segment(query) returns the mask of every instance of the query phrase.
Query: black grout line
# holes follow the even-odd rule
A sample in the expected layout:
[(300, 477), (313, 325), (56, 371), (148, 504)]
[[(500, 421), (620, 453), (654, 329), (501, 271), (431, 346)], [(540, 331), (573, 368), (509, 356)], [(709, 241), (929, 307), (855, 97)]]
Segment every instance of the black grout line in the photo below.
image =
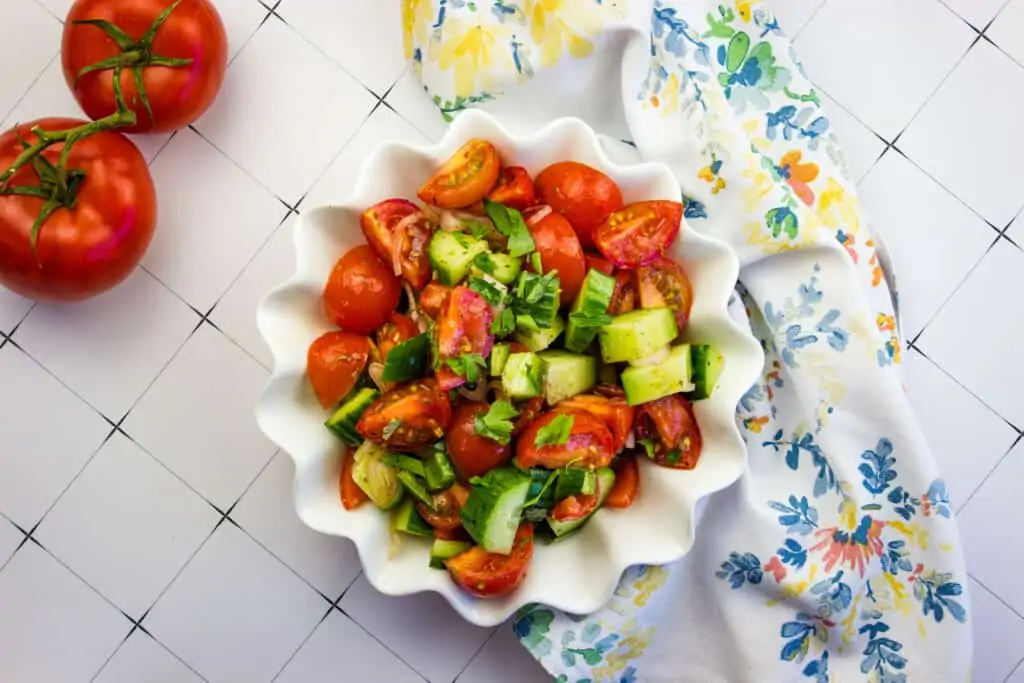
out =
[(500, 625), (493, 628), (491, 633), (477, 649), (467, 661), (455, 676), (452, 683), (458, 683), (459, 679), (476, 659), (487, 645), (498, 635), (499, 630), (504, 626)]
[[(426, 680), (422, 673), (404, 657), (377, 636), (363, 625), (360, 620), (354, 618), (339, 605), (335, 605), (334, 609), (336, 609), (348, 619), (355, 624), (374, 640), (403, 663), (413, 672), (417, 675)], [(362, 572), (360, 572), (353, 584), (357, 581)]]
[(975, 581), (978, 585), (1008, 609), (1020, 618), (1024, 620), (1024, 614), (1023, 614), (1007, 602), (999, 595), (978, 578), (978, 576), (971, 572), (968, 572), (969, 577)]

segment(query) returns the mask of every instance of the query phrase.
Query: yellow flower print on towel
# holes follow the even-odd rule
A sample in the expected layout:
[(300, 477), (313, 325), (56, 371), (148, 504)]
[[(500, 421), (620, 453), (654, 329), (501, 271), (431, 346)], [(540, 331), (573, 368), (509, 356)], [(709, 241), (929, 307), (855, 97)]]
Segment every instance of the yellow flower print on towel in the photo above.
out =
[(509, 29), (500, 24), (485, 24), (481, 22), (469, 22), (460, 17), (450, 17), (443, 25), (439, 48), (436, 53), (437, 65), (443, 71), (453, 70), (454, 76), (455, 96), (460, 97), (469, 97), (481, 91), (486, 92), (492, 89), (496, 73), (513, 68), (509, 50)]
[(525, 0), (524, 11), (530, 26), (530, 36), (539, 49), (541, 67), (551, 67), (559, 62), (564, 52), (577, 59), (587, 58), (593, 51), (594, 46), (591, 39), (600, 33), (608, 19), (616, 14), (615, 8), (590, 0)]
[(422, 46), (426, 41), (428, 27), (433, 23), (434, 13), (432, 0), (402, 0), (402, 11), (403, 41), (405, 56), (407, 60), (413, 57), (416, 46)]

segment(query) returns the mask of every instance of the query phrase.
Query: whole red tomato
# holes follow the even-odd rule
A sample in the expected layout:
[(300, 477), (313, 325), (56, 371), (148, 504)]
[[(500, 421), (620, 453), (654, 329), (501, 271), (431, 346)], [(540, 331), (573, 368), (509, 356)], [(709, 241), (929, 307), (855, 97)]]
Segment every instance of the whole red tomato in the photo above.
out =
[(556, 213), (550, 213), (544, 218), (530, 225), (529, 229), (541, 258), (542, 267), (545, 272), (553, 270), (557, 271), (561, 287), (560, 301), (563, 306), (572, 304), (580, 290), (586, 273), (586, 263), (581, 245), (576, 233), (566, 218)]
[[(221, 18), (211, 0), (182, 0), (155, 31), (150, 46), (141, 43), (158, 17), (172, 6), (171, 0), (77, 0), (65, 19), (62, 43), (62, 64), (65, 80), (85, 113), (94, 120), (113, 113), (116, 109), (113, 87), (113, 69), (96, 70), (79, 76), (82, 70), (99, 62), (124, 55), (125, 62), (121, 74), (121, 87), (126, 103), (137, 115), (137, 123), (125, 132), (168, 131), (180, 129), (195, 121), (213, 102), (221, 87), (227, 65), (227, 37)], [(104, 20), (121, 30), (121, 45), (104, 30), (94, 25), (75, 24), (83, 20)], [(139, 71), (152, 113), (151, 117), (137, 88), (134, 71)], [(162, 66), (159, 58), (173, 60), (192, 60), (185, 64)], [(133, 62), (133, 54), (142, 56)]]
[[(92, 297), (120, 283), (135, 269), (149, 245), (156, 224), (157, 202), (154, 187), (144, 158), (128, 139), (114, 132), (103, 132), (76, 142), (69, 155), (68, 168), (84, 172), (84, 177), (64, 207), (56, 209), (40, 227), (35, 255), (31, 245), (32, 228), (44, 205), (43, 198), (18, 195), (0, 195), (0, 284), (26, 297), (45, 300), (78, 300)], [(37, 126), (49, 132), (64, 130), (83, 124), (80, 120), (53, 118), (26, 123), (0, 136), (0, 171), (9, 168), (23, 148), (17, 137), (31, 143), (37, 139), (30, 129)], [(25, 165), (10, 179), (9, 188), (39, 186), (40, 178), (30, 165)], [(42, 157), (56, 166), (63, 146), (58, 142), (43, 152)]]
[(554, 211), (565, 216), (577, 233), (583, 248), (593, 246), (593, 233), (612, 213), (623, 208), (623, 198), (620, 190), (613, 180), (603, 173), (582, 163), (571, 161), (554, 163), (542, 170), (535, 180), (537, 203), (550, 205)]
[(325, 311), (330, 321), (346, 330), (363, 334), (370, 334), (387, 322), (398, 305), (401, 294), (401, 286), (391, 271), (377, 257), (371, 248), (366, 244), (355, 247), (346, 253), (335, 263), (323, 293)]

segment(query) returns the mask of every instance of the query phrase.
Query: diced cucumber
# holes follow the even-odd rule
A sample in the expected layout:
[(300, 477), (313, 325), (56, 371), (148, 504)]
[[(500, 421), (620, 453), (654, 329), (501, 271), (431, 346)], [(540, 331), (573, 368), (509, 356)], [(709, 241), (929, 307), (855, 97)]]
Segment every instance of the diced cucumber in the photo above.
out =
[(385, 448), (370, 441), (365, 441), (354, 453), (352, 477), (357, 486), (364, 491), (371, 501), (381, 509), (388, 510), (397, 505), (403, 497), (404, 490), (400, 479), (402, 475), (413, 476), (406, 472), (402, 472), (383, 461), (389, 453)]
[(596, 479), (594, 471), (578, 468), (568, 468), (559, 473), (554, 496), (557, 501), (573, 495), (592, 495), (596, 488)]
[(400, 470), (397, 474), (398, 479), (403, 487), (417, 499), (433, 511), (434, 503), (433, 498), (428, 491), (423, 480), (408, 471)]
[(553, 320), (551, 326), (547, 328), (541, 328), (528, 316), (518, 316), (515, 331), (513, 336), (516, 341), (522, 344), (528, 349), (535, 352), (544, 350), (552, 345), (565, 328), (565, 324), (560, 317), (556, 316)]
[(361, 414), (380, 396), (380, 392), (372, 388), (364, 387), (350, 394), (332, 416), (325, 422), (325, 426), (336, 436), (349, 446), (356, 447), (363, 443), (363, 438), (357, 431), (355, 427)]
[(502, 386), (504, 391), (509, 397), (518, 399), (533, 398), (541, 395), (543, 387), (543, 362), (536, 353), (529, 352), (510, 354), (502, 372)]
[(690, 400), (702, 400), (710, 397), (717, 383), (723, 369), (724, 358), (720, 352), (712, 346), (704, 344), (693, 344), (691, 348), (691, 363), (693, 390), (687, 393), (686, 397)]
[(597, 361), (593, 356), (577, 354), (556, 350), (550, 350), (537, 354), (544, 362), (544, 379), (543, 394), (548, 405), (554, 405), (560, 401), (593, 389), (597, 382)]
[(628, 405), (632, 406), (652, 401), (676, 393), (691, 391), (694, 387), (690, 380), (691, 370), (690, 346), (680, 345), (673, 348), (663, 362), (641, 367), (630, 367), (622, 372), (621, 378)]
[(513, 467), (502, 467), (491, 470), (476, 482), (461, 512), (461, 519), (466, 530), (479, 545), (489, 552), (507, 555), (512, 551), (527, 495), (530, 488), (531, 479), (529, 475)]
[[(546, 515), (546, 511), (553, 507), (555, 500), (555, 487), (558, 476), (558, 472), (540, 468), (531, 468), (529, 472), (531, 481), (526, 503), (527, 513), (531, 509), (538, 509), (543, 511), (538, 519), (543, 519)], [(536, 518), (530, 521), (538, 521)]]
[(448, 456), (443, 449), (435, 448), (426, 459), (424, 465), (427, 489), (432, 492), (438, 492), (446, 489), (454, 483), (456, 477), (453, 466)]
[(490, 376), (497, 377), (501, 376), (504, 368), (511, 353), (511, 347), (509, 344), (499, 343), (492, 347), (490, 358)]
[(504, 285), (514, 284), (521, 270), (523, 260), (503, 253), (487, 253), (479, 254), (474, 260), (472, 270), (473, 274), (485, 273)]
[(602, 358), (607, 363), (638, 360), (648, 356), (670, 343), (679, 335), (672, 309), (666, 307), (636, 310), (612, 318), (611, 322), (600, 330), (599, 335)]
[(415, 502), (411, 499), (407, 498), (393, 511), (392, 524), (392, 530), (414, 536), (425, 537), (433, 537), (433, 528), (425, 522), (415, 509)]
[(561, 538), (581, 528), (593, 515), (597, 510), (601, 508), (614, 487), (615, 475), (612, 469), (604, 467), (597, 470), (596, 477), (599, 499), (598, 506), (588, 515), (580, 519), (568, 521), (557, 521), (548, 516), (548, 525), (557, 538)]
[(461, 541), (440, 539), (436, 539), (431, 547), (430, 558), (430, 567), (437, 569), (445, 569), (444, 562), (457, 556), (471, 549), (473, 544)]
[(382, 458), (383, 462), (400, 470), (407, 471), (419, 477), (425, 477), (425, 470), (423, 461), (413, 457), (403, 454), (398, 454), (390, 453)]
[(423, 378), (428, 374), (429, 366), (430, 336), (426, 334), (420, 334), (399, 344), (390, 350), (387, 354), (382, 372), (381, 379), (386, 382), (400, 382)]
[(488, 245), (484, 240), (475, 238), (466, 234), (439, 230), (434, 233), (429, 246), (429, 257), (432, 268), (437, 272), (438, 281), (444, 286), (455, 286), (467, 276), (475, 258), (488, 250)]
[(609, 304), (614, 293), (615, 279), (595, 269), (590, 269), (583, 281), (581, 289), (570, 311), (565, 336), (565, 346), (567, 350), (578, 353), (584, 352), (597, 335), (601, 325), (594, 323), (606, 317)]

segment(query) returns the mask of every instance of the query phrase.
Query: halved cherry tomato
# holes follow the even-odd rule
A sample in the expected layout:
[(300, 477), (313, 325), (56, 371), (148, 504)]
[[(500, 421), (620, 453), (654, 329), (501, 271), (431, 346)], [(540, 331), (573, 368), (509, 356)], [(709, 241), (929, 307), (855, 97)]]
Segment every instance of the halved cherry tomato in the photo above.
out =
[(536, 202), (534, 185), (526, 169), (521, 167), (513, 166), (502, 169), (496, 186), (488, 196), (490, 200), (521, 211), (533, 206)]
[(673, 309), (678, 329), (681, 333), (687, 324), (693, 301), (693, 292), (691, 283), (682, 267), (673, 259), (662, 256), (654, 260), (650, 265), (644, 266), (637, 270), (637, 277), (639, 284), (639, 301), (642, 308), (669, 307)]
[(419, 305), (421, 310), (430, 317), (436, 320), (447, 300), (451, 292), (451, 288), (439, 284), (435, 282), (430, 282), (421, 292), (419, 298)]
[(609, 276), (613, 276), (615, 269), (613, 264), (603, 257), (588, 253), (585, 254), (587, 270), (594, 269)]
[[(636, 433), (638, 441), (645, 448), (650, 445), (652, 459), (658, 464), (679, 469), (692, 469), (696, 466), (702, 447), (702, 438), (690, 403), (680, 395), (675, 394), (638, 406), (636, 422)], [(642, 444), (646, 439), (650, 444)]]
[(335, 331), (323, 334), (310, 345), (307, 354), (307, 375), (319, 402), (325, 408), (335, 405), (351, 391), (367, 364), (371, 353), (371, 342), (366, 336), (351, 333)]
[(353, 454), (349, 452), (345, 452), (342, 456), (342, 464), (339, 485), (341, 502), (346, 510), (352, 510), (358, 507), (364, 503), (369, 499), (367, 495), (355, 482), (352, 475), (354, 460)]
[(638, 304), (638, 285), (635, 271), (627, 270), (617, 271), (615, 276), (616, 280), (614, 291), (608, 309), (608, 313), (613, 316), (629, 312), (635, 309)]
[(378, 329), (376, 336), (378, 350), (381, 363), (386, 362), (387, 355), (394, 347), (419, 335), (420, 331), (416, 324), (407, 316), (397, 313), (393, 313), (388, 321)]
[(396, 277), (402, 275), (415, 289), (421, 289), (427, 284), (431, 275), (428, 248), (434, 227), (416, 205), (404, 199), (388, 199), (364, 211), (360, 218), (361, 229), (368, 242), (385, 264), (390, 265)]
[(451, 425), (445, 435), (445, 439), (449, 455), (460, 478), (467, 480), (472, 477), (481, 476), (490, 470), (507, 462), (511, 457), (511, 446), (476, 434), (475, 419), (489, 410), (488, 404), (477, 402), (462, 402), (455, 408)]
[(436, 529), (448, 532), (454, 532), (461, 527), (461, 521), (460, 512), (469, 496), (469, 489), (462, 484), (456, 483), (447, 490), (432, 495), (434, 508), (432, 509), (419, 500), (416, 505), (417, 510), (427, 523)]
[(404, 199), (395, 198), (385, 200), (376, 204), (363, 212), (360, 217), (360, 226), (364, 236), (379, 258), (389, 264), (392, 256), (394, 226), (403, 219), (419, 212), (419, 207), (412, 202)]
[(369, 245), (359, 245), (343, 255), (334, 266), (323, 293), (326, 314), (331, 322), (347, 330), (364, 334), (370, 334), (384, 323), (396, 309), (401, 295), (401, 286), (393, 274), (377, 257)]
[[(440, 389), (433, 379), (413, 381), (385, 393), (367, 408), (357, 422), (356, 429), (363, 437), (377, 443), (382, 443), (398, 449), (414, 448), (432, 443), (442, 438), (451, 421), (451, 406), (447, 392)], [(385, 438), (385, 429), (389, 435)]]
[(623, 208), (622, 194), (616, 183), (603, 173), (584, 164), (572, 161), (554, 163), (541, 171), (535, 181), (538, 203), (550, 205), (554, 211), (565, 216), (576, 232), (582, 245), (588, 247), (594, 244), (593, 232), (614, 212)]
[(617, 268), (634, 269), (651, 262), (669, 248), (679, 232), (683, 210), (681, 203), (668, 201), (647, 201), (634, 203), (612, 214), (594, 233), (594, 242), (601, 254), (612, 261)]
[(494, 187), (500, 174), (501, 162), (497, 149), (489, 142), (482, 140), (471, 140), (462, 147), (418, 190), (417, 195), (422, 201), (442, 208), (453, 209), (466, 207), (484, 198)]
[[(543, 410), (544, 404), (544, 398), (537, 397), (529, 399), (524, 403), (518, 407), (519, 415), (514, 423), (512, 434), (513, 438), (518, 438), (530, 425), (533, 421), (537, 419)], [(516, 353), (527, 351), (526, 347), (516, 350), (517, 343), (513, 342), (511, 352)]]
[(611, 398), (597, 395), (579, 395), (556, 404), (559, 409), (576, 410), (587, 412), (603, 420), (613, 434), (613, 447), (614, 453), (619, 453), (625, 445), (633, 425), (635, 409), (629, 405), (624, 397)]
[(490, 331), (493, 315), (491, 307), (480, 294), (461, 285), (452, 290), (439, 316), (435, 329), (438, 357), (442, 364), (436, 374), (442, 389), (449, 390), (456, 388), (466, 382), (466, 378), (442, 363), (448, 360), (458, 358), (464, 354), (477, 354), (485, 359), (489, 354), (494, 341)]
[(614, 467), (615, 479), (612, 489), (605, 502), (605, 506), (612, 508), (628, 508), (637, 497), (639, 490), (639, 467), (636, 455), (632, 453), (621, 455)]
[[(534, 420), (518, 439), (516, 446), (516, 463), (520, 468), (543, 467), (549, 469), (557, 469), (571, 465), (581, 467), (597, 467), (608, 466), (614, 455), (613, 447), (614, 441), (611, 432), (604, 421), (587, 412), (576, 410), (565, 410), (557, 408)], [(536, 439), (540, 430), (561, 416), (572, 416), (573, 422), (568, 439), (564, 444), (537, 446)]]
[(511, 555), (502, 555), (488, 552), (479, 546), (444, 562), (454, 581), (467, 592), (479, 597), (494, 597), (508, 594), (515, 590), (525, 578), (532, 558), (534, 541), (533, 526), (529, 523), (522, 523), (516, 534), (513, 549)]
[(542, 269), (546, 272), (556, 270), (561, 286), (561, 305), (571, 304), (579, 293), (586, 270), (586, 262), (578, 237), (569, 222), (561, 214), (551, 213), (544, 218), (528, 227), (541, 258)]
[(550, 515), (553, 520), (560, 522), (565, 522), (578, 520), (584, 518), (595, 510), (599, 503), (599, 493), (597, 492), (591, 495), (579, 494), (566, 497), (557, 503), (552, 509)]

